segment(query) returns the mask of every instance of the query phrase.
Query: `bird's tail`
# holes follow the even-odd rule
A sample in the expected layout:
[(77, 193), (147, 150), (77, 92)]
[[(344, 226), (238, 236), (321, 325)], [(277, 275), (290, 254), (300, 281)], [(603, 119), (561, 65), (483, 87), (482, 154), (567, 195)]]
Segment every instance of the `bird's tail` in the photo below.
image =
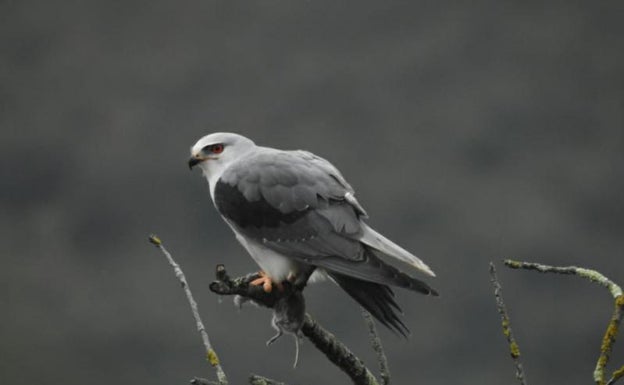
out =
[(394, 286), (426, 294), (437, 296), (437, 292), (427, 284), (402, 272), (393, 266), (385, 262), (378, 256), (381, 252), (365, 245), (364, 245), (364, 257), (360, 260), (356, 261), (334, 256), (324, 257), (315, 262), (316, 265), (323, 268), (329, 272), (334, 272), (365, 281)]
[(409, 335), (410, 331), (401, 320), (398, 315), (403, 313), (394, 299), (394, 294), (391, 288), (382, 284), (366, 281), (341, 274), (333, 272), (328, 272), (329, 276), (344, 290), (380, 322), (389, 329), (406, 337)]
[(437, 296), (437, 292), (425, 283), (417, 279), (411, 277), (386, 263), (376, 256), (376, 250), (366, 247), (366, 257), (360, 264), (358, 269), (346, 268), (340, 264), (344, 259), (325, 258), (325, 269), (331, 278), (354, 299), (368, 311), (380, 322), (391, 330), (405, 336), (410, 333), (399, 317), (401, 310), (394, 298), (394, 293), (388, 285), (396, 286), (425, 294)]
[(360, 222), (362, 232), (359, 239), (362, 243), (367, 245), (372, 248), (379, 251), (385, 255), (406, 263), (412, 266), (430, 276), (435, 277), (434, 271), (420, 259), (382, 235), (363, 222)]

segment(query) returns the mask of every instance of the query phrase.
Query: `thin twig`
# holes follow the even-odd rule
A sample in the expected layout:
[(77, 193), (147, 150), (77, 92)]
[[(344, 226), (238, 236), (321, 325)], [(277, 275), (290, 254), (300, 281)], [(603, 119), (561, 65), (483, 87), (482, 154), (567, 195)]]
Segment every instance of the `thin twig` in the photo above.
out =
[(199, 332), (206, 350), (206, 357), (208, 362), (215, 368), (219, 385), (228, 385), (228, 380), (220, 364), (216, 351), (213, 349), (199, 313), (197, 304), (193, 297), (187, 281), (183, 272), (171, 255), (163, 245), (161, 240), (157, 236), (153, 234), (149, 236), (149, 241), (157, 247), (164, 255), (173, 269), (186, 295), (196, 322), (197, 329)]
[(624, 366), (621, 367), (613, 372), (611, 379), (607, 382), (607, 385), (611, 385), (615, 384), (616, 381), (623, 377), (624, 377)]
[(191, 385), (219, 385), (219, 383), (202, 378), (196, 377), (194, 377), (190, 382)]
[[(605, 369), (610, 357), (617, 335), (621, 323), (624, 304), (624, 296), (620, 294), (615, 300), (613, 313), (608, 325), (601, 344), (600, 355), (598, 359), (594, 373), (594, 380), (597, 384), (602, 385), (606, 384), (606, 376)], [(613, 373), (609, 383), (613, 383), (623, 375), (621, 368)]]
[(576, 275), (587, 279), (607, 288), (615, 299), (623, 294), (622, 288), (599, 272), (590, 269), (573, 266), (558, 267), (536, 263), (523, 262), (512, 260), (505, 260), (504, 262), (507, 267), (515, 269), (521, 269), (534, 270), (543, 273), (553, 273), (569, 275)]
[(383, 346), (379, 337), (376, 326), (374, 320), (369, 312), (362, 308), (362, 314), (368, 328), (371, 341), (371, 345), (373, 349), (377, 355), (379, 365), (380, 373), (381, 385), (388, 385), (390, 382), (390, 373), (387, 358), (384, 351)]
[[(350, 377), (355, 385), (379, 385), (375, 377), (359, 358), (354, 355), (349, 349), (332, 334), (326, 330), (307, 313), (301, 331), (327, 358)], [(247, 276), (230, 279), (223, 265), (218, 265), (216, 271), (217, 281), (210, 283), (210, 290), (220, 295), (237, 295), (253, 301), (259, 305), (271, 308), (285, 295), (291, 295), (287, 291), (273, 290), (268, 293), (263, 290), (261, 286), (250, 285), (249, 282), (258, 277), (252, 274)]]
[(613, 373), (608, 383), (606, 377), (605, 369), (610, 357), (619, 328), (624, 310), (624, 295), (621, 287), (599, 272), (589, 269), (573, 266), (558, 267), (535, 263), (524, 262), (512, 260), (504, 260), (505, 265), (511, 268), (533, 270), (544, 273), (553, 273), (580, 276), (598, 284), (608, 289), (614, 299), (614, 310), (602, 340), (599, 357), (593, 374), (594, 380), (598, 385), (612, 384), (624, 375), (624, 366)]
[(280, 382), (261, 376), (253, 374), (249, 377), (249, 381), (251, 385), (287, 385), (284, 383)]
[(522, 364), (520, 360), (520, 353), (519, 346), (514, 337), (511, 327), (510, 319), (503, 299), (501, 286), (497, 276), (494, 264), (491, 261), (489, 270), (491, 278), (491, 282), (494, 289), (494, 295), (496, 300), (497, 310), (501, 317), (503, 333), (508, 341), (510, 353), (516, 367), (516, 377), (522, 385), (526, 385), (527, 384)]

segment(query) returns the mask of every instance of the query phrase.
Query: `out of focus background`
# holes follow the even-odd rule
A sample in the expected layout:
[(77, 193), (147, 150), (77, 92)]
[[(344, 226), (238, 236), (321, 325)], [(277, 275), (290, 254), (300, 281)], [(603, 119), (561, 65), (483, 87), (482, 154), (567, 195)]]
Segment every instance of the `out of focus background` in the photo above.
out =
[[(264, 343), (272, 334), (269, 311), (250, 307), (237, 311), (228, 297), (221, 301), (207, 290), (217, 263), (225, 263), (231, 275), (243, 274), (257, 269), (214, 210), (205, 180), (186, 166), (190, 146), (202, 135), (217, 131), (237, 131), (261, 144), (287, 149), (307, 149), (330, 160), (344, 173), (371, 216), (369, 223), (429, 263), (439, 277), (427, 280), (442, 293), (438, 299), (397, 290), (412, 337), (407, 341), (381, 330), (395, 384), (497, 384), (514, 382), (514, 371), (496, 312), (488, 274), (488, 261), (496, 261), (530, 383), (589, 384), (612, 304), (608, 291), (578, 278), (506, 270), (500, 262), (504, 257), (594, 268), (624, 285), (624, 23), (624, 5), (620, 1), (544, 3), (540, 2), (310, 1), (4, 1), (0, 1), (0, 306), (0, 384), (184, 384), (193, 376), (212, 377), (185, 297), (163, 256), (147, 242), (147, 234), (157, 232), (185, 270), (213, 343), (233, 384), (243, 384), (251, 372), (295, 384), (345, 384), (349, 381), (309, 343), (303, 343), (299, 367), (293, 370), (294, 344), (288, 337), (267, 348)], [(375, 360), (357, 304), (329, 282), (307, 289), (308, 310), (375, 369)], [(624, 347), (616, 345), (612, 365), (624, 363)]]

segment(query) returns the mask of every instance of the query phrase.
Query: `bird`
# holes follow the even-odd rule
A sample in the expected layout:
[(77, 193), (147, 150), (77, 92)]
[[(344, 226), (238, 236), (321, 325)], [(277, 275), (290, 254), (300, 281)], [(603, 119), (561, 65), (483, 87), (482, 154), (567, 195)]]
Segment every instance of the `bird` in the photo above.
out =
[(409, 335), (409, 330), (399, 316), (403, 313), (396, 301), (391, 286), (406, 289), (428, 295), (438, 296), (437, 290), (386, 261), (391, 260), (399, 261), (431, 277), (435, 277), (433, 270), (417, 257), (376, 231), (365, 222), (369, 215), (355, 197), (355, 191), (336, 167), (323, 158), (305, 150), (283, 150), (257, 145), (250, 139), (236, 133), (218, 132), (201, 137), (191, 148), (188, 168), (199, 167), (209, 184), (210, 195), (216, 209), (235, 234), (236, 238), (260, 267), (259, 278), (251, 282), (269, 292), (286, 281), (303, 288), (307, 283), (327, 278), (335, 283), (387, 328), (404, 336)]

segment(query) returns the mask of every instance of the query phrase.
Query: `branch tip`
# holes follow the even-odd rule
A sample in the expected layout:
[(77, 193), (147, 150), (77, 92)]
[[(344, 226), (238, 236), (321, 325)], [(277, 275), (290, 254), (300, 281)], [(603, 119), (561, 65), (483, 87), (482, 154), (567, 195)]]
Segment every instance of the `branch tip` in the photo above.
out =
[(218, 356), (212, 347), (211, 343), (200, 316), (197, 304), (194, 299), (186, 278), (182, 270), (173, 257), (162, 244), (162, 242), (156, 235), (152, 234), (148, 238), (151, 243), (158, 247), (167, 260), (169, 264), (173, 269), (176, 277), (184, 290), (194, 318), (196, 323), (197, 329), (201, 336), (206, 353), (207, 359), (215, 369), (218, 380), (216, 383), (199, 378), (195, 378), (190, 382), (195, 385), (213, 384), (224, 385), (228, 384), (227, 378), (219, 362)]
[(149, 242), (155, 245), (156, 246), (161, 246), (162, 244), (162, 242), (158, 236), (154, 234), (150, 234), (148, 238)]
[(216, 277), (218, 281), (224, 282), (228, 282), (231, 280), (230, 279), (223, 264), (218, 264), (216, 267)]

